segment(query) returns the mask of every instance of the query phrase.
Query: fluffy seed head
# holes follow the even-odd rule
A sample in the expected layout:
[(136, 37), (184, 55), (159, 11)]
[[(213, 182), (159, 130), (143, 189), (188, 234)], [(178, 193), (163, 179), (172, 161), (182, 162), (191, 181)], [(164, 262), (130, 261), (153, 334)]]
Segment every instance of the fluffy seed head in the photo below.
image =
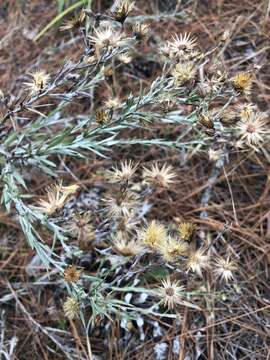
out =
[(73, 320), (74, 318), (78, 317), (80, 309), (80, 304), (78, 300), (72, 297), (68, 297), (65, 301), (63, 307), (64, 313), (66, 317), (68, 317), (69, 320)]
[(140, 238), (145, 245), (153, 249), (157, 250), (162, 243), (166, 242), (167, 238), (167, 232), (165, 227), (161, 224), (154, 220), (140, 233)]
[(217, 260), (216, 258), (215, 265), (214, 274), (219, 278), (227, 283), (228, 282), (234, 278), (234, 274), (233, 273), (237, 268), (233, 262), (231, 262), (229, 258), (225, 259), (224, 259), (220, 257)]
[(164, 260), (168, 262), (172, 262), (176, 261), (182, 256), (186, 255), (188, 250), (188, 244), (185, 242), (181, 240), (175, 239), (169, 236), (168, 236), (166, 240), (160, 244), (158, 250), (164, 259)]
[(182, 224), (181, 222), (178, 228), (179, 233), (182, 240), (186, 241), (190, 241), (191, 240), (193, 235), (196, 230), (196, 225), (192, 223), (188, 222), (183, 222)]
[(191, 270), (196, 273), (201, 277), (202, 277), (202, 270), (207, 269), (209, 266), (209, 259), (208, 255), (205, 255), (205, 251), (204, 249), (200, 249), (196, 250), (192, 248), (189, 254), (187, 265), (187, 270), (189, 271)]
[(62, 181), (61, 181), (47, 188), (46, 193), (47, 191), (47, 200), (41, 199), (40, 198), (39, 205), (37, 208), (40, 211), (47, 214), (47, 215), (51, 215), (57, 210), (62, 208), (70, 195), (74, 194), (78, 190), (79, 186), (75, 184), (68, 186), (63, 186)]
[(81, 11), (80, 15), (75, 17), (72, 19), (67, 21), (60, 27), (60, 31), (64, 31), (73, 29), (78, 28), (79, 28), (83, 25), (85, 18), (85, 11)]
[(177, 63), (172, 73), (172, 75), (176, 84), (177, 85), (181, 85), (186, 82), (194, 79), (196, 74), (196, 69), (194, 63), (190, 62), (185, 62), (181, 63)]

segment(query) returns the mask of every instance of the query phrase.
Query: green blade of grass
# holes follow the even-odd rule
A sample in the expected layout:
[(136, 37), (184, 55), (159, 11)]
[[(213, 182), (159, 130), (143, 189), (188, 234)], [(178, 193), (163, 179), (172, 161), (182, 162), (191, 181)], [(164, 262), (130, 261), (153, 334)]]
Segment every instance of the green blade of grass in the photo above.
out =
[(38, 33), (34, 39), (35, 42), (39, 40), (44, 34), (60, 20), (66, 15), (74, 10), (79, 7), (83, 5), (89, 1), (87, 0), (81, 0), (70, 6), (59, 14), (53, 19)]

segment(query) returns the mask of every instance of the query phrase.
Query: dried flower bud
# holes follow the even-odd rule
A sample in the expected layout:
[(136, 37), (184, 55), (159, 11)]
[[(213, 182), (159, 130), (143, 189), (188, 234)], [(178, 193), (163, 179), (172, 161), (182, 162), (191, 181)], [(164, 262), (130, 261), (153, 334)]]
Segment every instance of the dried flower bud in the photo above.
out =
[(149, 25), (145, 24), (137, 23), (133, 25), (132, 29), (133, 35), (136, 39), (136, 40), (140, 41), (144, 39), (149, 35), (150, 29)]
[(211, 118), (209, 113), (204, 113), (200, 114), (198, 119), (199, 123), (208, 129), (214, 129), (214, 124), (212, 119)]

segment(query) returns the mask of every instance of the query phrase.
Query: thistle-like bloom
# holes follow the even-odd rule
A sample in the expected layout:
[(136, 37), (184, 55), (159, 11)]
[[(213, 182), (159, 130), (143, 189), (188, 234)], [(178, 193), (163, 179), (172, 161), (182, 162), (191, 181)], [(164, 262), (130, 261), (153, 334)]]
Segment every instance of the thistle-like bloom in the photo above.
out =
[(236, 129), (240, 137), (240, 141), (245, 142), (247, 145), (252, 146), (257, 146), (262, 142), (264, 141), (264, 135), (269, 134), (269, 130), (265, 127), (267, 123), (266, 114), (259, 112), (255, 113), (253, 113), (249, 115), (249, 117), (239, 122), (238, 121), (238, 125)]
[(84, 11), (80, 11), (82, 12), (77, 16), (70, 20), (68, 20), (60, 27), (60, 31), (64, 31), (73, 29), (74, 28), (79, 28), (83, 25), (85, 18), (85, 13)]
[(104, 125), (108, 123), (109, 123), (110, 119), (108, 112), (102, 109), (99, 109), (95, 111), (96, 124), (97, 122), (98, 124), (103, 126)]
[(51, 215), (57, 210), (62, 208), (70, 195), (75, 193), (78, 190), (79, 186), (75, 184), (68, 186), (64, 186), (62, 185), (62, 181), (58, 182), (58, 183), (47, 188), (46, 193), (47, 191), (47, 200), (41, 199), (40, 198), (39, 205), (40, 205), (37, 209), (47, 214), (47, 215)]
[(144, 248), (140, 242), (136, 240), (129, 240), (125, 239), (120, 235), (119, 235), (113, 240), (113, 244), (116, 251), (117, 252), (124, 256), (135, 256), (140, 254), (143, 252)]
[(131, 11), (133, 10), (134, 6), (134, 2), (130, 2), (129, 0), (116, 0), (112, 7), (111, 8), (110, 14), (114, 20), (119, 22), (122, 24), (123, 24)]
[(150, 169), (144, 168), (143, 177), (146, 183), (150, 184), (151, 185), (167, 188), (173, 183), (174, 183), (174, 180), (177, 175), (172, 170), (172, 166), (164, 164), (160, 169), (157, 164), (153, 164)]
[(128, 53), (123, 53), (117, 56), (118, 60), (124, 64), (129, 64), (132, 60), (132, 56)]
[(149, 25), (145, 24), (137, 23), (135, 23), (132, 28), (133, 36), (139, 41), (143, 40), (144, 39), (149, 36), (150, 29)]
[(215, 261), (215, 265), (214, 274), (219, 278), (227, 283), (228, 282), (234, 278), (234, 274), (233, 273), (237, 268), (233, 262), (231, 262), (229, 258), (225, 259), (224, 259), (220, 257)]
[(126, 160), (122, 162), (121, 162), (119, 167), (115, 167), (111, 170), (113, 171), (109, 171), (109, 178), (112, 183), (122, 182), (126, 182), (130, 180), (137, 170), (138, 164), (134, 164), (132, 161), (128, 161)]
[(69, 320), (73, 320), (74, 318), (78, 317), (80, 309), (80, 304), (78, 300), (72, 297), (68, 297), (65, 301), (63, 307), (64, 313), (66, 317), (68, 317)]
[(201, 277), (202, 277), (202, 270), (209, 268), (209, 259), (208, 255), (205, 254), (205, 250), (201, 248), (197, 250), (193, 249), (190, 251), (187, 263), (187, 270), (189, 271), (191, 270), (196, 273)]
[(239, 112), (240, 114), (240, 118), (243, 120), (247, 120), (254, 114), (256, 107), (255, 105), (251, 104), (242, 104), (237, 107), (238, 114)]
[(179, 259), (179, 257), (184, 256), (187, 254), (188, 248), (188, 244), (185, 242), (181, 240), (175, 239), (168, 236), (167, 239), (160, 244), (158, 250), (166, 262), (173, 262)]
[(191, 240), (193, 235), (196, 230), (196, 225), (192, 223), (188, 222), (184, 222), (179, 225), (178, 229), (181, 239), (185, 241), (189, 241)]
[(107, 108), (111, 110), (118, 109), (120, 107), (121, 103), (120, 99), (116, 97), (113, 98), (111, 97), (107, 99), (104, 104), (105, 104), (106, 108)]
[(124, 217), (127, 218), (131, 218), (133, 215), (138, 206), (138, 198), (136, 194), (132, 192), (128, 191), (123, 191), (125, 192), (120, 191), (115, 194), (115, 196), (109, 196), (103, 200), (106, 204), (107, 211), (110, 218), (116, 219), (120, 219)]
[(90, 41), (94, 44), (97, 49), (112, 48), (117, 47), (121, 45), (122, 34), (120, 32), (113, 29), (112, 26), (108, 25), (108, 26), (97, 29), (94, 30), (94, 35), (93, 35), (89, 37)]
[(165, 226), (161, 224), (154, 220), (143, 230), (140, 232), (139, 236), (142, 241), (142, 243), (149, 247), (153, 249), (158, 250), (161, 245), (167, 240), (167, 232)]
[(71, 283), (76, 283), (79, 279), (81, 275), (81, 270), (79, 270), (73, 265), (72, 265), (65, 269), (64, 274), (64, 278), (66, 282)]
[(44, 71), (42, 70), (38, 70), (32, 73), (31, 72), (32, 80), (33, 81), (25, 83), (29, 90), (31, 95), (37, 95), (41, 90), (45, 89), (48, 84), (49, 78), (51, 76)]
[(186, 62), (182, 63), (177, 63), (172, 73), (172, 75), (176, 84), (177, 85), (181, 85), (186, 82), (194, 79), (196, 75), (197, 70), (196, 69), (194, 63), (190, 62)]
[(167, 45), (171, 53), (178, 57), (180, 57), (184, 54), (188, 52), (191, 52), (197, 44), (197, 40), (189, 33), (185, 33), (179, 35), (175, 34), (172, 38), (172, 41), (168, 42)]
[(161, 281), (162, 285), (159, 289), (159, 296), (161, 297), (162, 301), (167, 308), (168, 306), (168, 309), (172, 309), (181, 301), (182, 295), (183, 290), (184, 292), (184, 287), (179, 285), (179, 281), (171, 281), (169, 277), (166, 279)]
[(91, 214), (90, 212), (86, 212), (82, 214), (78, 213), (73, 214), (73, 216), (72, 220), (67, 229), (73, 236), (77, 237), (79, 243), (79, 247), (84, 249), (88, 247), (89, 243), (93, 241), (95, 238), (95, 234), (93, 230), (93, 228), (90, 222), (91, 220)]
[(251, 89), (253, 79), (253, 75), (250, 73), (246, 73), (242, 72), (234, 76), (231, 80), (233, 87), (238, 91), (245, 94), (249, 94)]

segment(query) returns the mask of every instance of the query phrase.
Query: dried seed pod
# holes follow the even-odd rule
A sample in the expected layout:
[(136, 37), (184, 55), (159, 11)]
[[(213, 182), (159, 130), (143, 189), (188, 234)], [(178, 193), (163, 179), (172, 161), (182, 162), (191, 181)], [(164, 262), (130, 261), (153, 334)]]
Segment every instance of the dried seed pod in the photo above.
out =
[(214, 130), (214, 124), (209, 113), (202, 113), (200, 114), (198, 119), (199, 123), (200, 124), (205, 127), (205, 128)]

